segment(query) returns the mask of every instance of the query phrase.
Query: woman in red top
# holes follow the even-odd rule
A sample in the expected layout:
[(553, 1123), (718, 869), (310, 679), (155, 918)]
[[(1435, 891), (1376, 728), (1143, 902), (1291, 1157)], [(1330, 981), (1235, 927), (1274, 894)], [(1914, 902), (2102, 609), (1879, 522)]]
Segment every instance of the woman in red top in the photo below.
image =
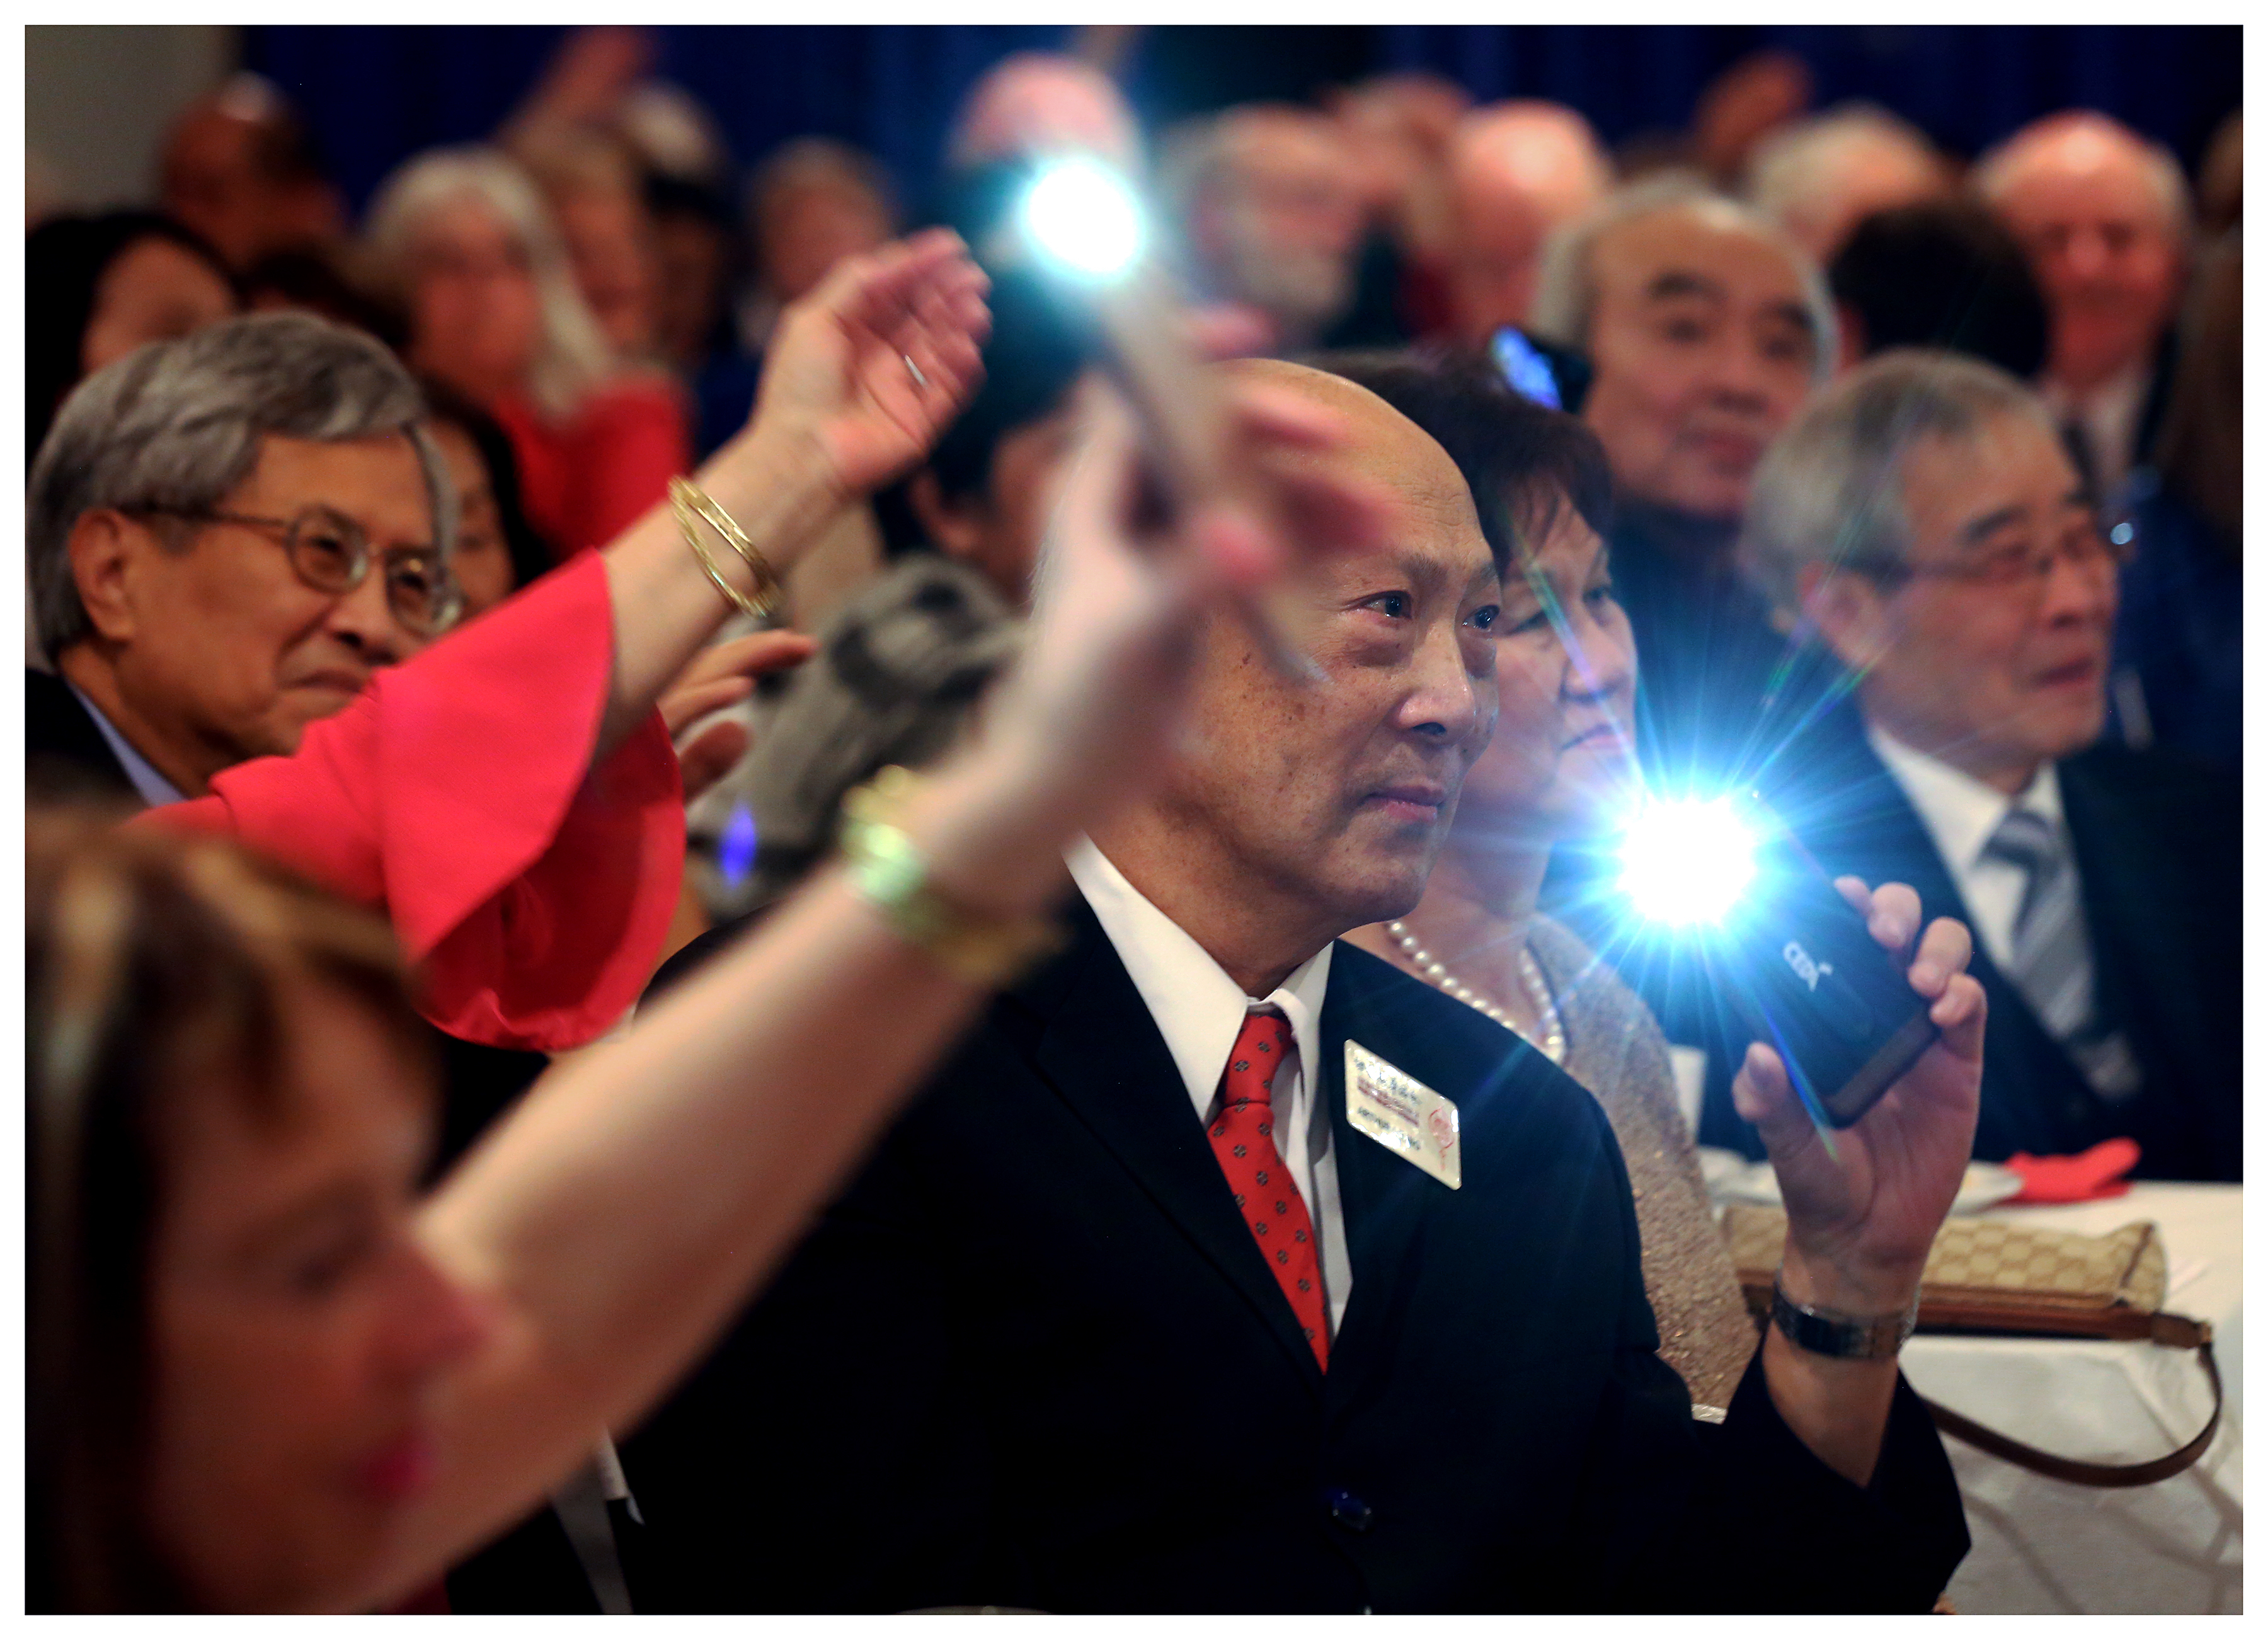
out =
[(629, 371), (616, 357), (575, 283), (556, 225), (526, 173), (500, 151), (468, 147), (431, 151), (410, 161), (384, 184), (369, 217), (370, 244), (409, 315), (410, 363), (487, 408), (510, 432), (518, 455), (526, 514), (562, 558), (612, 540), (665, 495), (667, 481), (691, 465), (685, 414), (674, 386), (661, 375)]
[[(214, 777), (209, 796), (151, 812), (143, 824), (229, 830), (356, 901), (385, 908), (418, 974), (421, 1011), (449, 1035), (490, 1046), (555, 1051), (585, 1044), (620, 1019), (651, 976), (679, 895), (685, 832), (678, 765), (656, 703), (731, 612), (665, 508), (655, 507), (603, 552), (589, 555), (375, 680), (342, 712), (309, 726), (292, 756), (253, 759)], [(950, 233), (932, 232), (848, 263), (784, 320), (763, 393), (749, 424), (704, 467), (697, 481), (784, 573), (837, 511), (917, 460), (968, 398), (987, 323), (981, 275)], [(777, 635), (748, 642), (796, 647), (802, 640)], [(745, 586), (749, 572), (711, 545)]]
[[(228, 847), (131, 836), (45, 840), (35, 825), (27, 873), (28, 1603), (33, 1610), (355, 1609), (396, 1600), (516, 1516), (580, 1459), (599, 1430), (633, 1423), (703, 1350), (793, 1242), (1005, 972), (887, 911), (902, 892), (829, 870), (617, 1041), (562, 1067), (431, 1195), (418, 1199), (431, 1096), (383, 930)], [(977, 739), (902, 803), (890, 853), (965, 924), (1016, 930), (1062, 894), (1064, 845), (1157, 779), (1169, 756), (1198, 651), (1189, 634), (1288, 563), (1380, 540), (1388, 516), (1368, 480), (1322, 460), (1347, 434), (1318, 407), (1255, 382), (1237, 390), (1230, 444), (1302, 526), (1287, 540), (1233, 505), (1155, 534), (1129, 419), (1101, 405), (1064, 488), (1029, 646), (990, 702)], [(951, 240), (895, 249), (790, 312), (756, 424), (710, 472), (718, 497), (771, 535), (849, 476), (887, 471), (928, 438), (939, 403), (904, 380), (967, 375), (974, 349), (897, 345), (923, 328), (951, 341), (974, 287), (952, 297)], [(644, 527), (590, 565), (610, 586), (622, 706), (711, 623), (717, 594)], [(932, 311), (927, 327), (867, 323), (894, 298)], [(760, 451), (832, 475), (803, 494)], [(507, 610), (398, 670), (404, 676), (504, 621)]]

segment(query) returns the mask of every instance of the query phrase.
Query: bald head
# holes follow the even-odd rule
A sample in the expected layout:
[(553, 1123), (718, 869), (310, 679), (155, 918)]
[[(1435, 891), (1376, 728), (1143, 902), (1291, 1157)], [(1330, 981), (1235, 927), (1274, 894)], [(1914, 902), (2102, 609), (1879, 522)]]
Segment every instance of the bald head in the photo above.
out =
[(342, 229), (339, 196), (320, 174), (302, 128), (274, 86), (254, 75), (239, 75), (184, 111), (169, 133), (160, 159), (160, 209), (208, 239), (232, 266), (241, 271), (271, 251), (335, 239)]
[(1344, 417), (1355, 430), (1351, 447), (1329, 457), (1379, 481), (1391, 500), (1383, 546), (1321, 558), (1296, 589), (1321, 680), (1295, 685), (1266, 666), (1241, 622), (1218, 620), (1206, 630), (1191, 703), (1191, 735), (1160, 795), (1096, 834), (1096, 842), (1145, 895), (1194, 937), (1251, 996), (1262, 997), (1335, 936), (1414, 906), (1447, 827), (1465, 772), (1485, 746), (1495, 716), (1493, 623), (1501, 585), (1462, 479), (1442, 447), (1367, 389), (1298, 364), (1252, 362), (1220, 367), (1233, 378), (1294, 393)]
[(1513, 101), (1476, 111), (1462, 121), (1448, 154), (1454, 227), (1451, 268), (1452, 316), (1462, 340), (1478, 345), (1502, 326), (1526, 324), (1533, 304), (1543, 244), (1551, 232), (1591, 210), (1611, 186), (1612, 170), (1588, 122), (1572, 109), (1543, 101)]
[(1481, 537), (1480, 525), (1471, 496), (1454, 462), (1437, 441), (1377, 394), (1351, 380), (1305, 364), (1276, 359), (1242, 359), (1214, 367), (1232, 379), (1259, 381), (1325, 408), (1345, 419), (1357, 430), (1350, 446), (1324, 456), (1307, 455), (1297, 459), (1315, 462), (1325, 461), (1376, 482), (1391, 493), (1397, 515), (1396, 534), (1436, 531)]
[(2186, 261), (2190, 203), (2180, 170), (2170, 153), (2113, 120), (2090, 111), (2056, 114), (2024, 129), (1979, 162), (1974, 179), (1978, 192), (2025, 246), (2049, 304), (2052, 323), (2048, 376), (2082, 394), (2129, 371), (2145, 368), (2174, 312)]

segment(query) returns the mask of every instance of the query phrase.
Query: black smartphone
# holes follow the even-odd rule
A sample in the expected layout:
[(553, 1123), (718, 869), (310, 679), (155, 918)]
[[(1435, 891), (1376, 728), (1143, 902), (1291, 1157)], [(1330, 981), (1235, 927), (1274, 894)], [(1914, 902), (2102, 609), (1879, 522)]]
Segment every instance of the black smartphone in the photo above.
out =
[(1729, 997), (1756, 1039), (1775, 1048), (1815, 1117), (1837, 1129), (1854, 1124), (1938, 1037), (1926, 1000), (1913, 990), (1898, 960), (1881, 947), (1822, 868), (1758, 796), (1751, 791), (1737, 805), (1756, 842), (1755, 874), (1742, 899), (1705, 945), (1707, 964), (1719, 994)]

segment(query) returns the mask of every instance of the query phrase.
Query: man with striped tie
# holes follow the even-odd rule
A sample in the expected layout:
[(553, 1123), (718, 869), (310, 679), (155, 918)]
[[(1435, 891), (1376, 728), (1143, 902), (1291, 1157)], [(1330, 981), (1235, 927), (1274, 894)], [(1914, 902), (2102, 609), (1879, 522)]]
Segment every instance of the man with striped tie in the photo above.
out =
[(1977, 1155), (2068, 1153), (2117, 1134), (2139, 1142), (2143, 1175), (2192, 1179), (2241, 1178), (2240, 807), (2235, 783), (2163, 751), (2099, 744), (2123, 542), (2100, 529), (2054, 422), (2032, 392), (1990, 365), (1916, 350), (1883, 355), (1845, 379), (1793, 425), (1760, 472), (1742, 541), (1747, 561), (1786, 609), (1804, 615), (1859, 680), (1850, 701), (1775, 754), (1766, 785), (1829, 869), (1914, 884), (1927, 912), (1969, 922), (1991, 1009)]

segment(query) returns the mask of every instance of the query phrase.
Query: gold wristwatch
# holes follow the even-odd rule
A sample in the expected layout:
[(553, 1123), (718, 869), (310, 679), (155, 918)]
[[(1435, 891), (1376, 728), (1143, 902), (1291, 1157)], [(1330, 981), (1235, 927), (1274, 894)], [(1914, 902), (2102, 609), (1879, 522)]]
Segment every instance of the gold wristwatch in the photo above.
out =
[(940, 894), (928, 880), (929, 864), (898, 823), (922, 782), (903, 767), (890, 766), (850, 793), (843, 801), (840, 845), (851, 885), (906, 939), (958, 977), (988, 989), (1003, 986), (1063, 945), (1062, 930), (1046, 918), (1002, 919), (969, 910)]

